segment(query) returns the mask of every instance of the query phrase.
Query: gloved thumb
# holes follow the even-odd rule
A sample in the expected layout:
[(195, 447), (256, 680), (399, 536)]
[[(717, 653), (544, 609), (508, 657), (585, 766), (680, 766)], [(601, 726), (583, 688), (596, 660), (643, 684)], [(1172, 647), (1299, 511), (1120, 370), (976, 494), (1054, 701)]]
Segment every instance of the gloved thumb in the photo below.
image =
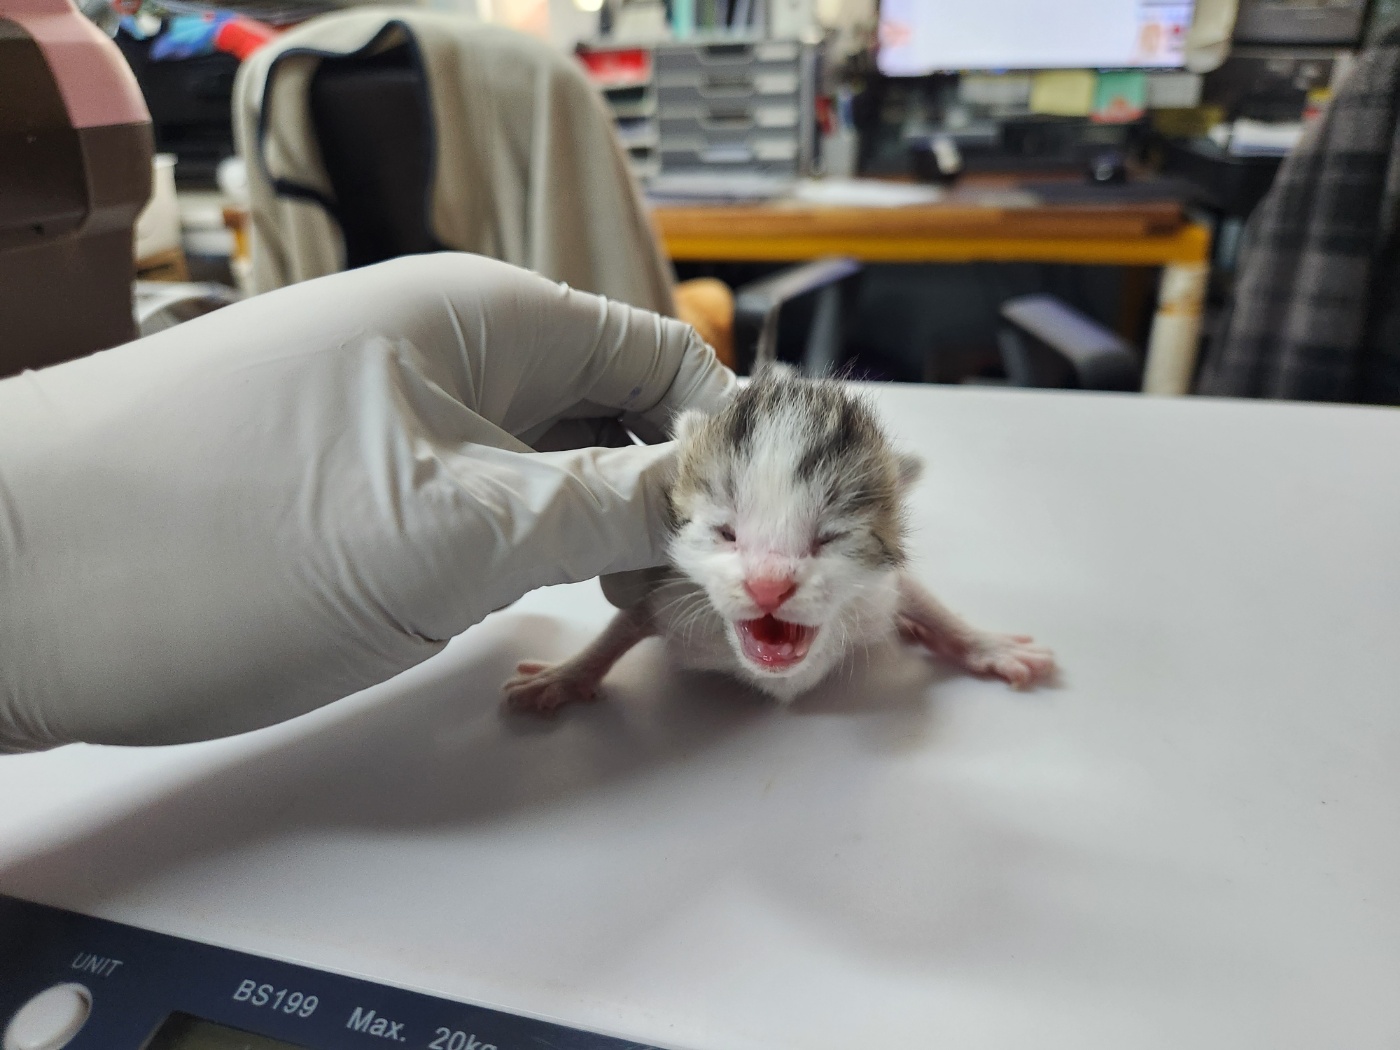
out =
[(413, 608), (418, 612), (405, 626), (426, 637), (448, 638), (537, 587), (583, 581), (603, 574), (660, 565), (664, 560), (669, 526), (668, 489), (675, 470), (675, 443), (537, 453), (524, 453), (476, 445), (461, 450), (461, 462), (449, 466), (429, 500), (452, 526), (438, 531)]

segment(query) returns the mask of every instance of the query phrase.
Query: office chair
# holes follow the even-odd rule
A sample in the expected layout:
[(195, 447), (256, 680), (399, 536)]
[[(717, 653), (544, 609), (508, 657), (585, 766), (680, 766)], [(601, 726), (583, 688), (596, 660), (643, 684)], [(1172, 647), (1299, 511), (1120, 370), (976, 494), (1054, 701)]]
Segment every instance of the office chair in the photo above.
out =
[(1051, 294), (1019, 296), (1005, 302), (1000, 310), (1003, 323), (997, 334), (1003, 365), (1012, 386), (1122, 391), (1139, 390), (1142, 382), (1142, 358), (1136, 349), (1113, 332)]
[[(430, 216), (436, 149), (426, 70), (416, 47), (399, 43), (383, 51), (322, 58), (309, 81), (307, 101), (320, 158), (333, 193), (330, 209), (343, 235), (347, 269), (403, 255), (451, 248), (434, 233)], [(778, 319), (785, 305), (804, 295), (820, 295), (803, 360), (810, 371), (826, 371), (839, 362), (840, 318), (839, 283), (860, 269), (852, 259), (830, 259), (788, 269), (739, 289), (731, 303), (727, 289), (716, 296), (717, 282), (676, 288), (677, 314), (700, 330), (726, 362), (742, 371), (776, 355)]]

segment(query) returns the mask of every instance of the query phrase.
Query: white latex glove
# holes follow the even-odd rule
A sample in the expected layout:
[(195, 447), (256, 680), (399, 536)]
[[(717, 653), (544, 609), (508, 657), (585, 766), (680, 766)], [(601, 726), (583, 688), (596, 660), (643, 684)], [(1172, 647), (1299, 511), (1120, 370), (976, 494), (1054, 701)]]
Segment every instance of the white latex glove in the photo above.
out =
[(407, 258), (282, 289), (95, 356), (0, 382), (0, 750), (42, 749), (67, 742), (158, 744), (226, 735), (278, 722), (380, 682), (438, 652), (450, 638), (533, 588), (659, 563), (662, 558), (664, 485), (671, 470), (671, 445), (534, 453), (518, 438), (565, 432), (555, 421), (612, 419), (657, 434), (685, 407), (714, 408), (731, 394), (735, 379), (687, 325), (566, 288), (501, 263), (459, 253)]

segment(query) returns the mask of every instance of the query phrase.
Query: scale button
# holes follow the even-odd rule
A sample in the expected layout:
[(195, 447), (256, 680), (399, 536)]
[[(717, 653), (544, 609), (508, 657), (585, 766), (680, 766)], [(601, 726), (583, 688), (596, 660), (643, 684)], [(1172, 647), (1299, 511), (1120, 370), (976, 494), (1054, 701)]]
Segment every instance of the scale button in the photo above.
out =
[(91, 993), (83, 986), (76, 983), (66, 983), (51, 987), (31, 998), (14, 1016), (5, 1030), (2, 1050), (58, 1050), (67, 1045), (83, 1026), (91, 1010)]

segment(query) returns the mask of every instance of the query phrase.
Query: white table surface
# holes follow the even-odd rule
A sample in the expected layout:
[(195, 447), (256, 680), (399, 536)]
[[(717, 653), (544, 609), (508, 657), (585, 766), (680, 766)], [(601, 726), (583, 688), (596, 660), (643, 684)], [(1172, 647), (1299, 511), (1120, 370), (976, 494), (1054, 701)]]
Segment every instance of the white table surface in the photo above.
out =
[(459, 638), (441, 656), (389, 683), (292, 723), (232, 740), (146, 751), (81, 747), (0, 760), (0, 891), (143, 926), (681, 1048), (763, 1050), (872, 1047), (1043, 1048), (1378, 1048), (1400, 1043), (1400, 411), (889, 387), (878, 395), (893, 429), (929, 461), (913, 507), (918, 574), (953, 606), (984, 626), (1029, 631), (1058, 650), (1064, 683), (1031, 695), (944, 672), (912, 652), (890, 652), (785, 711), (722, 681), (668, 670), (655, 642), (636, 649), (609, 678), (610, 701), (543, 724), (498, 717), (497, 687), (519, 657), (566, 655), (600, 627), (609, 610), (594, 584), (538, 592)]

